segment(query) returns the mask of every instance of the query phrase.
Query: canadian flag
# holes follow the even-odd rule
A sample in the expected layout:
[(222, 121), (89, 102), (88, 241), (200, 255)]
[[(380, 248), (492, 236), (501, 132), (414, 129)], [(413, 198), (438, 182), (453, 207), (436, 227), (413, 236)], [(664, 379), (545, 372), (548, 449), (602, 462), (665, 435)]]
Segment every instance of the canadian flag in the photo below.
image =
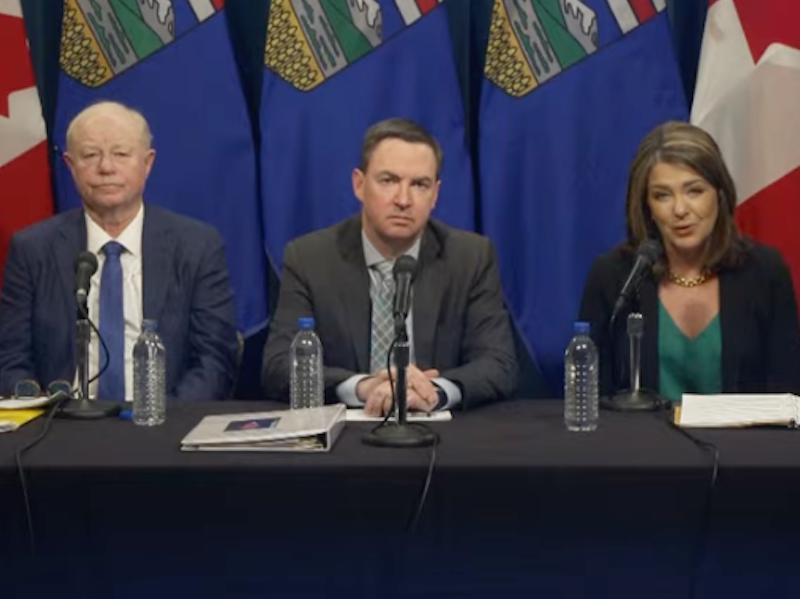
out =
[(736, 183), (738, 196), (737, 221), (744, 233), (780, 249), (792, 273), (796, 295), (800, 297), (800, 127), (800, 2), (796, 0), (711, 0), (709, 4), (691, 118), (692, 122), (709, 132), (718, 142)]
[(4, 264), (8, 242), (14, 231), (52, 214), (52, 200), (47, 153), (46, 129), (42, 115), (41, 104), (35, 84), (20, 4), (20, 0), (0, 0), (0, 268)]

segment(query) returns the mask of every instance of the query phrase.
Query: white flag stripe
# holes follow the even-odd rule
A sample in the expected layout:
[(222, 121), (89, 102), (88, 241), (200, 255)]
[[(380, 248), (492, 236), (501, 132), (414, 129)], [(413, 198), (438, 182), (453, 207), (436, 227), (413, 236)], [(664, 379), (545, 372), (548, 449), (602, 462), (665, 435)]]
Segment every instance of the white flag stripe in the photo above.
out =
[(0, 14), (17, 17), (21, 18), (23, 16), (21, 6), (20, 0), (0, 0)]
[(694, 122), (713, 136), (721, 147), (727, 164), (734, 178), (740, 203), (800, 167), (800, 115), (797, 108), (800, 95), (800, 51), (781, 45), (773, 44), (745, 80), (738, 81), (701, 120)]
[(615, 18), (623, 33), (627, 33), (638, 26), (638, 21), (636, 15), (627, 0), (608, 0), (609, 6), (614, 14)]
[(213, 15), (216, 12), (211, 0), (188, 0), (197, 18), (201, 22)]
[(738, 198), (741, 203), (800, 167), (800, 112), (796, 109), (800, 94), (800, 50), (780, 44), (771, 44), (756, 65), (733, 0), (719, 0), (708, 10), (691, 121), (709, 132), (719, 144), (736, 184)]
[(42, 114), (38, 93), (35, 86), (9, 94), (8, 98), (9, 104), (9, 118), (0, 115), (0, 167), (10, 162), (45, 140), (46, 136), (45, 123)]
[(719, 0), (709, 9), (706, 20), (691, 117), (692, 122), (697, 123), (704, 120), (717, 103), (727, 96), (728, 91), (740, 81), (746, 79), (756, 67), (733, 0)]
[(666, 0), (652, 0), (652, 2), (656, 10), (659, 12), (663, 11), (666, 7)]
[(414, 0), (396, 0), (396, 4), (400, 12), (405, 24), (409, 24), (415, 21), (421, 17), (421, 13), (418, 6)]

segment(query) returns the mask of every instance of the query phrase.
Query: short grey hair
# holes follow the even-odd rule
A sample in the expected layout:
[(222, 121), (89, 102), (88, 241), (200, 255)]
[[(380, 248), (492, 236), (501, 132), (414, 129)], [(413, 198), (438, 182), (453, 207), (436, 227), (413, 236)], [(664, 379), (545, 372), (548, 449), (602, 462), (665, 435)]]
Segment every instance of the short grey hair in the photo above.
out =
[(140, 126), (142, 135), (142, 141), (147, 150), (152, 147), (153, 136), (148, 123), (143, 114), (138, 110), (117, 101), (107, 100), (102, 100), (91, 103), (84, 108), (69, 122), (66, 132), (66, 143), (67, 149), (69, 149), (71, 140), (74, 136), (75, 130), (85, 118), (93, 113), (99, 108), (106, 106), (114, 106), (128, 113), (132, 118)]

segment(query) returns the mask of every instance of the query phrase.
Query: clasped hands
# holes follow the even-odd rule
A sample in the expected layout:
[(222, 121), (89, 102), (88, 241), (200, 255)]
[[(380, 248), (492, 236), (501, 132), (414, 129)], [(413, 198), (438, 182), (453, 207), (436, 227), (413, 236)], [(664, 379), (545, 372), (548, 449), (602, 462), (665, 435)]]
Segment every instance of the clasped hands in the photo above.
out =
[[(437, 389), (431, 380), (439, 375), (439, 371), (435, 369), (421, 370), (411, 363), (406, 369), (407, 391), (407, 406), (409, 410), (429, 412), (437, 406), (439, 399)], [(356, 394), (359, 399), (364, 402), (364, 411), (367, 416), (380, 416), (388, 413), (392, 405), (392, 395), (388, 370), (384, 369), (377, 373), (361, 380), (356, 387)], [(397, 380), (395, 367), (392, 367), (392, 379), (396, 385)]]

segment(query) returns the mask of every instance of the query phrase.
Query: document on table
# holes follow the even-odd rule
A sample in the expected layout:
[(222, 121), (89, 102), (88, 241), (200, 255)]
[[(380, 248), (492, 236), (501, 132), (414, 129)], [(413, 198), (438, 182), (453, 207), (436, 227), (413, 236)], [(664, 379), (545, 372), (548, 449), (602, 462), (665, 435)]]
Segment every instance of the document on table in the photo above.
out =
[[(452, 413), (448, 410), (428, 412), (408, 412), (407, 417), (407, 422), (442, 422), (452, 420)], [(371, 421), (378, 422), (384, 420), (384, 416), (369, 416), (365, 414), (363, 409), (357, 408), (352, 408), (347, 410), (345, 419), (349, 422)], [(394, 416), (389, 419), (390, 422), (395, 421)]]

